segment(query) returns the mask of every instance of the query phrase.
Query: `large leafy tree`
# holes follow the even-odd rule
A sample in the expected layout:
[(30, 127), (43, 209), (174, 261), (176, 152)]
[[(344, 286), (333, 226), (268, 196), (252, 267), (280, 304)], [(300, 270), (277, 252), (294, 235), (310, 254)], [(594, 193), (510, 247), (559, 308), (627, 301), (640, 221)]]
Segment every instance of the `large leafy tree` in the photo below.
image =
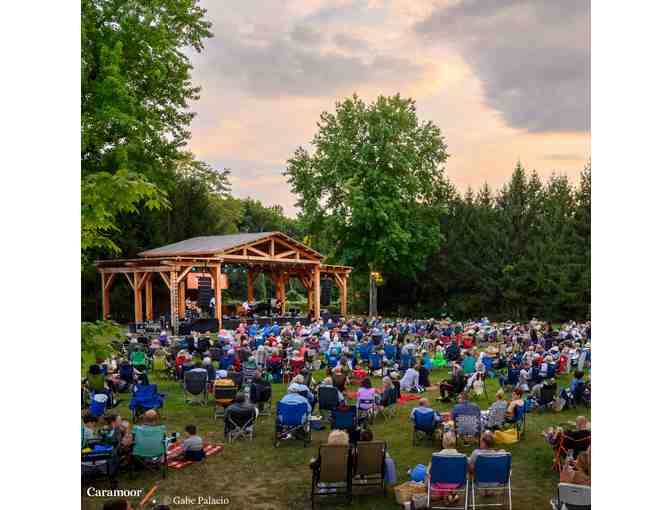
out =
[(437, 250), (441, 241), (439, 218), (442, 203), (453, 191), (443, 172), (443, 165), (449, 155), (438, 127), (431, 122), (422, 122), (417, 118), (415, 101), (398, 96), (378, 98), (368, 105), (356, 95), (336, 104), (335, 112), (325, 112), (321, 115), (317, 132), (312, 140), (313, 152), (300, 147), (289, 161), (286, 173), (293, 192), (299, 196), (300, 219), (310, 237), (319, 249), (333, 259), (360, 269), (374, 268), (379, 271), (412, 277), (422, 270), (427, 255)]
[(121, 252), (114, 235), (118, 228), (116, 220), (120, 214), (137, 211), (141, 207), (152, 209), (168, 207), (166, 190), (174, 180), (177, 167), (190, 161), (192, 156), (182, 149), (190, 136), (189, 127), (194, 114), (189, 109), (189, 102), (197, 100), (199, 88), (191, 82), (191, 66), (186, 50), (202, 51), (204, 39), (211, 36), (209, 22), (205, 20), (205, 10), (199, 6), (197, 0), (82, 0), (81, 47), (81, 163), (82, 185), (82, 246), (85, 254), (96, 249), (116, 253)]

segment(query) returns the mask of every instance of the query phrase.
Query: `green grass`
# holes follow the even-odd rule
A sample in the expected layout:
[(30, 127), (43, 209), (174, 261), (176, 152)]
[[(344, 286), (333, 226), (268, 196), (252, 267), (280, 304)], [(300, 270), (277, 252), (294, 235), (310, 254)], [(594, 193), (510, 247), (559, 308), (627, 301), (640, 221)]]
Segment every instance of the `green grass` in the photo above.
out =
[[(156, 496), (160, 499), (169, 496), (227, 496), (231, 502), (228, 508), (265, 509), (310, 509), (310, 493), (311, 473), (307, 462), (317, 454), (317, 445), (326, 441), (329, 430), (314, 431), (312, 444), (305, 449), (299, 441), (281, 442), (279, 449), (272, 446), (274, 417), (264, 417), (257, 423), (255, 441), (226, 444), (223, 452), (208, 458), (205, 462), (176, 471), (169, 469), (164, 481), (157, 472), (144, 471), (131, 481), (125, 472), (119, 475), (119, 488), (143, 488), (146, 492), (159, 481)], [(519, 443), (503, 447), (512, 453), (513, 461), (512, 481), (513, 491), (513, 506), (518, 509), (547, 508), (558, 481), (558, 476), (552, 469), (552, 451), (540, 434), (544, 428), (573, 420), (578, 414), (591, 415), (581, 408), (559, 413), (534, 411), (528, 414), (525, 435)], [(412, 401), (400, 406), (396, 418), (386, 421), (378, 417), (372, 427), (375, 439), (385, 440), (396, 465), (398, 482), (408, 481), (407, 470), (418, 463), (428, 464), (433, 448), (427, 444), (413, 447), (411, 441), (412, 426), (409, 417), (410, 410), (418, 404)], [(153, 377), (166, 397), (163, 416), (169, 432), (182, 432), (188, 423), (196, 424), (205, 442), (224, 443), (222, 420), (214, 421), (212, 398), (207, 406), (185, 405), (181, 386), (175, 381), (162, 381)], [(320, 505), (326, 508), (377, 509), (400, 509), (391, 490), (385, 498), (374, 491), (369, 495), (356, 495), (351, 507), (329, 499)], [(449, 411), (453, 405), (436, 402), (438, 388), (425, 393), (434, 408), (441, 412)], [(83, 492), (82, 503), (84, 509), (102, 509), (103, 499), (86, 497)], [(129, 421), (128, 394), (123, 394), (124, 401), (115, 409)], [(273, 386), (273, 402), (285, 395), (287, 385), (277, 384)], [(491, 402), (498, 387), (497, 379), (489, 379), (487, 389)], [(435, 384), (448, 374), (446, 369), (432, 371), (431, 380)], [(215, 506), (194, 505), (174, 506), (170, 508), (219, 508)], [(559, 388), (569, 384), (569, 375), (558, 378)], [(484, 396), (477, 403), (484, 409), (490, 404)], [(99, 481), (94, 486), (108, 488), (107, 481)], [(463, 453), (470, 454), (471, 448), (459, 448)], [(374, 378), (374, 385), (380, 386), (380, 378)], [(136, 509), (140, 498), (131, 501)], [(323, 378), (323, 372), (317, 372), (317, 378)]]

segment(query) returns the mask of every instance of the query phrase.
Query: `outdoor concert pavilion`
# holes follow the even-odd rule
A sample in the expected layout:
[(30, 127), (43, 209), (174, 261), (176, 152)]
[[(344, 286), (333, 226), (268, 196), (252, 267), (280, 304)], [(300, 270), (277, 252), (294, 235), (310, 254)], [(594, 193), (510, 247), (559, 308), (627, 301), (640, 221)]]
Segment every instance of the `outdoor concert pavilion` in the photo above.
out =
[[(327, 277), (333, 280), (340, 292), (340, 312), (344, 317), (347, 312), (347, 286), (352, 267), (322, 264), (324, 257), (317, 251), (281, 232), (261, 232), (240, 234), (197, 237), (138, 253), (139, 258), (96, 261), (96, 266), (102, 277), (103, 318), (108, 319), (110, 312), (110, 289), (117, 275), (123, 274), (134, 293), (135, 323), (153, 320), (153, 281), (162, 282), (169, 288), (171, 325), (176, 331), (179, 319), (184, 317), (186, 296), (186, 277), (195, 268), (212, 276), (215, 301), (215, 316), (221, 329), (222, 319), (221, 291), (229, 285), (222, 267), (231, 264), (247, 269), (247, 301), (254, 301), (254, 280), (261, 273), (269, 274), (275, 286), (277, 299), (282, 301), (282, 313), (285, 314), (285, 286), (291, 276), (299, 279), (308, 292), (308, 306), (316, 318), (320, 318), (320, 277)], [(146, 315), (142, 312), (146, 306)], [(143, 292), (145, 304), (143, 308)]]

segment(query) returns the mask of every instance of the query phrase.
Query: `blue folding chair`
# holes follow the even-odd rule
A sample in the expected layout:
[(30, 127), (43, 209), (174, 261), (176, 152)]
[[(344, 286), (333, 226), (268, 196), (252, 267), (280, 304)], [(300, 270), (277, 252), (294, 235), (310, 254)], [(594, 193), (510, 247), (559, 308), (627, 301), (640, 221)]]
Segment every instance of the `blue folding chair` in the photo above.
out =
[(361, 361), (368, 361), (371, 353), (371, 348), (370, 344), (366, 343), (368, 344), (359, 344), (357, 347), (357, 353)]
[(310, 414), (311, 410), (309, 404), (289, 404), (278, 401), (276, 405), (276, 425), (273, 438), (274, 446), (278, 447), (281, 440), (285, 440), (294, 437), (292, 434), (296, 435), (298, 440), (303, 435), (304, 448), (310, 443), (311, 439)]
[(524, 435), (525, 429), (525, 406), (523, 405), (521, 406), (516, 406), (514, 409), (514, 414), (513, 419), (506, 421), (505, 424), (510, 426), (515, 427), (518, 440)]
[(327, 355), (327, 364), (331, 369), (335, 368), (338, 363), (339, 359), (338, 355), (332, 354), (331, 353)]
[(341, 430), (345, 430), (351, 433), (355, 431), (357, 427), (357, 406), (341, 406), (343, 407), (338, 407), (333, 410), (331, 416), (331, 429), (334, 430), (338, 429)]
[(408, 353), (403, 353), (401, 354), (400, 365), (399, 369), (403, 371), (410, 368), (412, 363), (412, 356)]
[(153, 384), (148, 384), (146, 385), (135, 385), (133, 391), (133, 395), (129, 404), (129, 408), (133, 413), (133, 421), (137, 420), (145, 411), (152, 409), (162, 409), (165, 396), (166, 395), (158, 393), (157, 385)]
[(396, 360), (397, 349), (396, 345), (387, 343), (383, 346), (385, 356), (387, 359), (392, 361)]
[(482, 362), (485, 368), (486, 374), (490, 377), (494, 377), (495, 373), (495, 371), (493, 365), (493, 360), (490, 356), (485, 356), (482, 358)]
[(506, 384), (510, 386), (515, 387), (518, 385), (520, 376), (520, 369), (519, 369), (511, 367), (508, 368)]
[(485, 506), (505, 506), (505, 502), (499, 503), (493, 503), (477, 504), (477, 496), (479, 490), (495, 491), (502, 491), (508, 495), (508, 510), (512, 509), (511, 482), (510, 478), (512, 459), (510, 452), (494, 452), (477, 455), (474, 467), (474, 471), (472, 483), (472, 509)]
[(369, 356), (369, 370), (372, 374), (373, 371), (380, 370), (382, 369), (382, 356), (378, 353), (371, 353)]
[[(429, 477), (427, 484), (427, 503), (429, 509), (467, 509), (469, 489), (468, 468), (468, 461), (466, 455), (462, 454), (444, 455), (435, 454), (432, 455)], [(462, 494), (464, 498), (464, 505), (456, 506), (442, 506), (432, 502), (432, 498), (441, 498), (454, 494)]]
[(412, 441), (414, 447), (423, 437), (433, 443), (438, 424), (435, 418), (435, 412), (413, 412), (413, 419), (414, 425)]

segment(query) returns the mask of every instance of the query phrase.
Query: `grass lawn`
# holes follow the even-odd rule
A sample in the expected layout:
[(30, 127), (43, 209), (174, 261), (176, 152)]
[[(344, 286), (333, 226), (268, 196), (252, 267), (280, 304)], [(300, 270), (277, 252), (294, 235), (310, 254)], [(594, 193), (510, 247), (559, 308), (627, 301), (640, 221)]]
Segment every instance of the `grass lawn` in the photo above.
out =
[[(119, 474), (119, 489), (142, 488), (147, 492), (156, 482), (160, 483), (155, 495), (160, 501), (169, 496), (225, 496), (231, 500), (228, 508), (263, 509), (310, 509), (311, 472), (307, 462), (317, 454), (317, 445), (325, 441), (330, 430), (313, 431), (313, 442), (306, 448), (296, 440), (283, 442), (275, 449), (272, 444), (274, 417), (263, 417), (257, 424), (255, 441), (236, 441), (202, 463), (179, 470), (168, 469), (165, 481), (156, 471), (143, 471), (132, 481), (126, 473)], [(513, 490), (513, 507), (519, 509), (548, 509), (559, 476), (552, 470), (552, 451), (541, 435), (543, 428), (573, 420), (579, 413), (590, 417), (590, 411), (580, 408), (559, 413), (534, 411), (528, 414), (525, 435), (519, 443), (505, 447), (513, 456), (512, 486)], [(378, 416), (372, 427), (375, 439), (385, 440), (396, 465), (398, 482), (408, 481), (407, 470), (418, 463), (428, 464), (433, 450), (428, 443), (413, 448), (411, 441), (412, 426), (408, 415), (417, 402), (411, 401), (400, 406), (397, 417), (387, 421)], [(169, 432), (178, 431), (183, 434), (184, 426), (190, 423), (197, 425), (200, 434), (208, 443), (224, 443), (223, 420), (214, 421), (212, 398), (207, 406), (185, 405), (181, 387), (176, 381), (162, 381), (150, 376), (151, 382), (158, 382), (160, 391), (166, 394), (163, 416)], [(327, 508), (374, 509), (399, 509), (391, 489), (385, 499), (375, 490), (369, 495), (356, 495), (352, 506), (328, 498), (318, 506)], [(102, 508), (104, 499), (87, 497), (84, 491), (89, 485), (108, 489), (108, 483), (103, 480), (92, 485), (88, 480), (82, 491), (82, 506), (85, 510)], [(434, 408), (441, 412), (449, 411), (452, 405), (435, 402), (439, 387), (425, 393)], [(122, 394), (123, 401), (115, 410), (130, 421), (129, 394)], [(273, 403), (285, 395), (286, 385), (276, 384), (273, 388)], [(499, 384), (495, 378), (487, 381), (489, 400), (493, 400)], [(431, 381), (435, 384), (448, 374), (448, 369), (431, 371)], [(171, 504), (171, 508), (212, 509), (224, 506), (186, 505), (179, 506)], [(559, 388), (569, 385), (569, 375), (558, 378)], [(486, 409), (490, 402), (483, 396), (478, 403)], [(135, 498), (130, 501), (137, 510), (140, 498)], [(470, 454), (472, 448), (460, 448), (463, 453)], [(374, 378), (374, 386), (380, 386), (380, 378)], [(323, 371), (316, 374), (318, 380), (324, 376)]]

